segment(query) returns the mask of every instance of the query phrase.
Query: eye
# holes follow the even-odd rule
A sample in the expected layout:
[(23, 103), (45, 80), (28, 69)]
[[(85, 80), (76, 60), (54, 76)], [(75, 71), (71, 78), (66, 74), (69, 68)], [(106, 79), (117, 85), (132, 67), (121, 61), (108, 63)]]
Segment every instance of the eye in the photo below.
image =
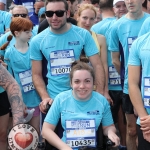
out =
[(92, 81), (88, 80), (85, 80), (86, 83), (90, 83)]
[(84, 15), (83, 19), (86, 20), (89, 18), (85, 16)]
[(75, 80), (74, 83), (79, 84), (79, 80)]
[(95, 20), (95, 18), (90, 18), (91, 21)]

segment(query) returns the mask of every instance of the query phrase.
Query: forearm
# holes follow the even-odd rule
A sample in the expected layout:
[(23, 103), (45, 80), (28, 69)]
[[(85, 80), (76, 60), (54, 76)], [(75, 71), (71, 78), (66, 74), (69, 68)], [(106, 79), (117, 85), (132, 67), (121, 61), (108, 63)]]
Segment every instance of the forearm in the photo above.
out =
[(108, 65), (106, 64), (104, 65), (105, 77), (106, 75), (105, 81), (105, 85), (104, 92), (108, 92)]
[(129, 87), (129, 92), (130, 98), (135, 109), (139, 117), (143, 117), (147, 115), (148, 115), (144, 107), (141, 94), (140, 90), (138, 85), (130, 84)]
[(9, 100), (9, 101), (11, 105), (13, 117), (13, 125), (15, 125), (23, 122), (24, 108), (24, 104), (22, 98), (22, 97), (19, 86), (15, 80), (13, 78), (7, 71), (5, 68), (0, 65), (0, 86), (1, 86), (6, 90)]
[(45, 83), (44, 82), (43, 77), (41, 75), (37, 75), (35, 74), (34, 76), (34, 73), (32, 77), (34, 86), (42, 100), (46, 98), (49, 98), (50, 97), (47, 92)]
[(105, 74), (104, 70), (103, 65), (97, 65), (97, 67), (96, 65), (94, 69), (95, 75), (95, 79), (96, 91), (102, 94), (103, 95), (104, 94), (105, 84)]
[(71, 148), (59, 138), (53, 130), (47, 127), (47, 125), (44, 125), (48, 123), (44, 123), (43, 126), (42, 131), (42, 135), (44, 139), (46, 139), (49, 143), (55, 147), (60, 150), (71, 150)]
[(111, 133), (116, 133), (116, 129), (114, 125), (109, 125), (111, 126), (105, 127), (103, 129), (103, 133), (105, 136), (109, 136), (107, 135)]

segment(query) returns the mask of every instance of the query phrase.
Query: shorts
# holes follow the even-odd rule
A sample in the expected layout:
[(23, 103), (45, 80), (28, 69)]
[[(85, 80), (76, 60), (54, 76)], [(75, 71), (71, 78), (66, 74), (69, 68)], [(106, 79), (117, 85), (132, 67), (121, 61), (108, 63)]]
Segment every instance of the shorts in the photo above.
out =
[(39, 106), (35, 106), (37, 107), (28, 107), (29, 111), (30, 110), (34, 108), (35, 110), (33, 114), (33, 117), (39, 116), (40, 115), (40, 111)]
[(122, 104), (122, 97), (123, 93), (124, 92), (120, 91), (109, 90), (109, 94), (111, 98), (113, 101), (113, 105), (111, 105), (111, 109), (112, 115), (114, 122), (114, 124), (118, 122), (118, 115), (119, 109)]
[(143, 137), (143, 135), (142, 130), (141, 130), (139, 125), (137, 125), (138, 141), (138, 150), (150, 150), (150, 142), (146, 141)]
[(127, 94), (123, 93), (123, 97), (122, 102), (123, 106), (123, 110), (125, 114), (134, 114), (133, 106), (129, 96), (129, 94)]
[(0, 94), (0, 116), (6, 115), (6, 114), (10, 113), (10, 108), (11, 106), (10, 105), (6, 91), (5, 91), (1, 93)]

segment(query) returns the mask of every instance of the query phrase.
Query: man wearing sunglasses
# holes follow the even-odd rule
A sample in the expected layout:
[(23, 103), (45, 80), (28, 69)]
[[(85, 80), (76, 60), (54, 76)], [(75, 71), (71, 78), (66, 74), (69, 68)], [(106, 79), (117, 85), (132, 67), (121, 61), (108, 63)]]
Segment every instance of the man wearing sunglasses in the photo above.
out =
[[(67, 17), (69, 17), (68, 8), (68, 3), (64, 0), (48, 0), (46, 3), (46, 18), (49, 24), (49, 28), (46, 29), (42, 32), (33, 38), (31, 42), (31, 49), (32, 69), (33, 79), (34, 85), (40, 96), (42, 100), (40, 104), (40, 109), (44, 114), (46, 111), (46, 104), (52, 104), (52, 99), (54, 99), (57, 94), (61, 92), (71, 88), (69, 84), (69, 79), (70, 65), (74, 60), (78, 60), (80, 56), (81, 52), (83, 48), (91, 63), (94, 68), (95, 72), (96, 80), (95, 82), (97, 86), (97, 91), (103, 94), (104, 86), (104, 71), (99, 57), (97, 48), (89, 32), (88, 31), (73, 25), (67, 22)], [(42, 73), (42, 53), (48, 62), (47, 68), (49, 69), (47, 74), (48, 80), (47, 91), (43, 80)]]

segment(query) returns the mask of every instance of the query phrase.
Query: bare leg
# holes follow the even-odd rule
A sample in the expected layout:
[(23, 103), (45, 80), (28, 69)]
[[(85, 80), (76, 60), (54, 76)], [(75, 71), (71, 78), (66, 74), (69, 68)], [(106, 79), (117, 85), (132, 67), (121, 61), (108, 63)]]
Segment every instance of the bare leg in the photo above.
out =
[(136, 143), (136, 139), (137, 135), (136, 131), (137, 133), (136, 128), (136, 118), (134, 114), (125, 114), (127, 123), (127, 132), (126, 139), (127, 149), (130, 150), (137, 150)]
[(126, 124), (124, 122), (124, 116), (123, 111), (121, 106), (120, 106), (118, 114), (118, 127), (120, 135), (120, 143), (122, 146), (126, 146)]
[(9, 112), (8, 114), (1, 116), (0, 117), (0, 150), (7, 150), (7, 139), (8, 131), (9, 117)]

